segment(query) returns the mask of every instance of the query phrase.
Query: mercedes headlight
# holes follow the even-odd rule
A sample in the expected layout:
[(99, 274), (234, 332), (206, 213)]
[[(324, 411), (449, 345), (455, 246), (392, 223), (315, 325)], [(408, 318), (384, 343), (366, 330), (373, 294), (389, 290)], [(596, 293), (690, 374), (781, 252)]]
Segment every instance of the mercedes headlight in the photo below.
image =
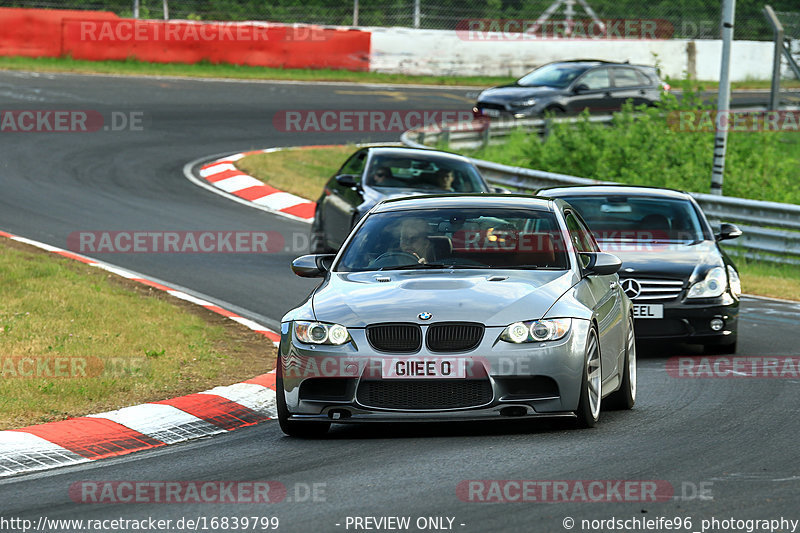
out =
[(724, 267), (713, 267), (706, 275), (704, 279), (692, 285), (688, 293), (687, 298), (708, 298), (721, 296), (724, 293), (727, 286), (727, 277)]
[(514, 343), (538, 342), (553, 341), (563, 338), (568, 333), (571, 326), (571, 319), (567, 318), (560, 319), (549, 319), (514, 323), (505, 328), (500, 338), (504, 341)]
[(294, 321), (294, 327), (295, 335), (302, 343), (315, 344), (341, 345), (350, 340), (350, 336), (345, 326), (337, 324), (328, 324), (319, 322), (299, 321)]
[(512, 106), (517, 107), (530, 107), (535, 105), (536, 103), (536, 99), (532, 98), (528, 98), (520, 100), (510, 102)]

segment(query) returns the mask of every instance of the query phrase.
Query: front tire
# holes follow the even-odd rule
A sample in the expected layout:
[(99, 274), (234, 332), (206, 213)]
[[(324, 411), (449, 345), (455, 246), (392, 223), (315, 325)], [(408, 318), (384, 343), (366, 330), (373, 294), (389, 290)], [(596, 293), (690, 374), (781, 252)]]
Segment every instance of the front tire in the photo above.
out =
[(289, 413), (285, 396), (285, 392), (282, 374), (282, 363), (279, 357), (277, 364), (276, 391), (276, 402), (278, 419), (281, 430), (288, 436), (299, 438), (319, 438), (324, 436), (330, 428), (331, 422), (301, 422), (289, 419)]
[(309, 242), (309, 253), (314, 254), (328, 254), (336, 252), (327, 245), (323, 222), (319, 212), (317, 212), (311, 227)]
[(593, 326), (589, 331), (587, 342), (582, 382), (578, 408), (576, 412), (578, 427), (585, 428), (594, 427), (599, 420), (602, 395), (602, 380), (600, 350), (597, 332)]
[(611, 409), (630, 409), (634, 406), (636, 397), (637, 375), (636, 347), (633, 326), (633, 319), (629, 318), (629, 326), (626, 350), (625, 365), (622, 378), (622, 383), (619, 389), (607, 397), (604, 404)]

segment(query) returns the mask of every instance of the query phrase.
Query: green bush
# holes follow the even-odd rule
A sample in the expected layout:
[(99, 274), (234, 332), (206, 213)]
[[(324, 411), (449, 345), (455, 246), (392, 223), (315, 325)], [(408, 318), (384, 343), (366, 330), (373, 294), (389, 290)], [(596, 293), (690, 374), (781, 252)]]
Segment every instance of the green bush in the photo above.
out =
[[(704, 109), (698, 88), (687, 85), (680, 103), (672, 94), (665, 94), (659, 107), (635, 109), (629, 104), (615, 114), (612, 126), (589, 123), (587, 113), (575, 124), (553, 124), (548, 137), (543, 141), (536, 135), (519, 131), (513, 133), (508, 143), (471, 152), (471, 156), (501, 163), (601, 180), (616, 181), (628, 184), (655, 186), (709, 193), (713, 156), (713, 132), (698, 132), (682, 131), (667, 119), (681, 111), (695, 111)], [(733, 132), (729, 132), (723, 192), (726, 196), (732, 196), (800, 204), (800, 135), (789, 132)]]

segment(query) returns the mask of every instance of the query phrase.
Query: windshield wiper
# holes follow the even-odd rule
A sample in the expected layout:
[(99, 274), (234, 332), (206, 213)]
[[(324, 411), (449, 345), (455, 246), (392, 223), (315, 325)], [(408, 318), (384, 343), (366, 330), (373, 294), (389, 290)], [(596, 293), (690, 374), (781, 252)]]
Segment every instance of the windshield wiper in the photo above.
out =
[(474, 265), (456, 264), (434, 263), (414, 263), (405, 265), (381, 267), (377, 270), (403, 270), (426, 269), (481, 269), (492, 268), (487, 265)]

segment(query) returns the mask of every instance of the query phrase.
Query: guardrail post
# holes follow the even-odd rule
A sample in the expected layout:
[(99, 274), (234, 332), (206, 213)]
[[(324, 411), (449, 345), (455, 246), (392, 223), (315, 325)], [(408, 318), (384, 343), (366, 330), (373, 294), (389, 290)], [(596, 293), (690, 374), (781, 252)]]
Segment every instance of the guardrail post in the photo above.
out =
[(481, 132), (481, 148), (485, 148), (489, 145), (490, 137), (490, 124), (487, 120), (484, 127)]
[(442, 127), (440, 135), (437, 144), (442, 143), (445, 145), (449, 145), (450, 139), (450, 129), (446, 127)]

